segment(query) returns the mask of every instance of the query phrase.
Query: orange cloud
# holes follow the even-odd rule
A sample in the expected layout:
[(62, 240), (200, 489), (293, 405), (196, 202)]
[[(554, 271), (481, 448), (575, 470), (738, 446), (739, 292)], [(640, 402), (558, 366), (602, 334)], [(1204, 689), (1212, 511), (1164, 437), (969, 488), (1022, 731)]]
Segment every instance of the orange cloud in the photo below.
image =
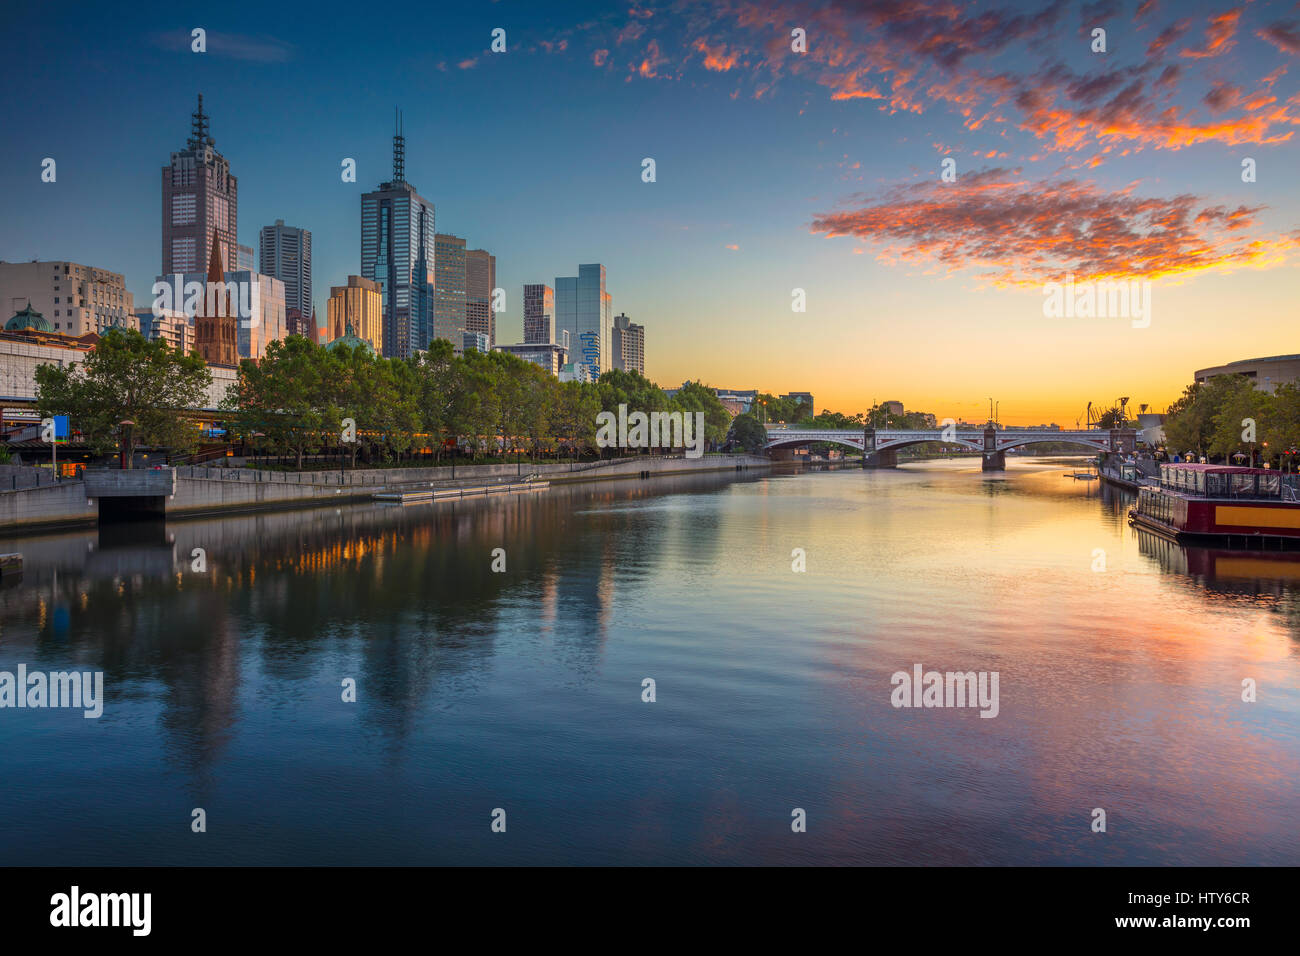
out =
[(1244, 239), (1241, 232), (1254, 226), (1260, 207), (1205, 206), (1196, 196), (1138, 197), (1131, 188), (1111, 193), (1085, 181), (1031, 182), (1019, 178), (1017, 171), (1000, 168), (966, 174), (955, 185), (935, 181), (894, 186), (848, 210), (818, 214), (813, 220), (810, 232), (831, 237), (850, 236), (876, 245), (878, 262), (919, 265), (950, 274), (975, 269), (996, 285), (1034, 286), (1070, 273), (1085, 279), (1162, 278), (1243, 267), (1264, 268), (1282, 264), (1300, 250), (1300, 232)]

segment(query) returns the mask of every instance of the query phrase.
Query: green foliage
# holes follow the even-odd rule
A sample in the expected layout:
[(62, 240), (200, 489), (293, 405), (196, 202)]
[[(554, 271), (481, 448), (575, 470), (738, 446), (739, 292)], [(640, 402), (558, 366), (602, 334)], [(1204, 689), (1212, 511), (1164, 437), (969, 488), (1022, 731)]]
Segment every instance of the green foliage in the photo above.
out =
[[(1246, 376), (1215, 376), (1204, 384), (1196, 383), (1187, 387), (1183, 395), (1169, 407), (1164, 425), (1165, 447), (1172, 453), (1194, 452), (1199, 455), (1230, 460), (1236, 453), (1250, 454), (1254, 452), (1264, 460), (1276, 458), (1290, 449), (1300, 447), (1300, 388), (1293, 384), (1278, 387), (1273, 394), (1260, 391)], [(1254, 442), (1249, 437), (1252, 420), (1254, 424)]]
[[(197, 355), (185, 355), (162, 340), (149, 341), (136, 330), (111, 328), (84, 361), (63, 367), (47, 364), (36, 367), (37, 406), (42, 417), (67, 414), (95, 454), (109, 454), (118, 442), (168, 448), (177, 451), (191, 451), (197, 446), (198, 430), (185, 410), (201, 406), (211, 378), (208, 368)], [(135, 423), (129, 426), (120, 424), (126, 420)]]
[(767, 443), (767, 430), (757, 417), (750, 413), (746, 413), (736, 417), (732, 423), (731, 430), (731, 437), (747, 451), (754, 454), (760, 453)]

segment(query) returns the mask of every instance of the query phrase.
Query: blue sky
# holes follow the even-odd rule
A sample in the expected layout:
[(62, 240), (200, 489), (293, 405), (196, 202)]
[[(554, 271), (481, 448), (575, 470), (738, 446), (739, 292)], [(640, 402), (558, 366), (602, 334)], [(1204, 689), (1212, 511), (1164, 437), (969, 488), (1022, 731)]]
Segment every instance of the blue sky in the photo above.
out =
[[(107, 12), (90, 5), (45, 4), (0, 14), (0, 41), (9, 67), (0, 119), (0, 259), (71, 259), (124, 272), (141, 308), (160, 265), (160, 169), (185, 142), (197, 93), (203, 93), (214, 139), (240, 181), (240, 242), (255, 247), (259, 228), (280, 219), (313, 231), (315, 299), (322, 318), (328, 287), (359, 271), (359, 195), (390, 176), (394, 107), (404, 111), (408, 178), (436, 206), (437, 226), (495, 254), (508, 308), (498, 319), (498, 342), (520, 339), (522, 284), (574, 274), (579, 262), (603, 261), (616, 308), (647, 326), (647, 373), (667, 386), (692, 376), (723, 386), (813, 391), (824, 405), (851, 412), (890, 396), (943, 415), (973, 414), (991, 391), (1030, 424), (1120, 393), (1161, 404), (1173, 398), (1194, 367), (1295, 348), (1295, 263), (1285, 250), (1297, 218), (1296, 145), (1283, 137), (1296, 123), (1292, 4), (1254, 4), (1216, 28), (1229, 4), (1097, 4), (965, 4), (961, 21), (895, 16), (886, 3), (790, 3), (768, 15), (747, 0), (675, 5), (493, 3), (409, 6), (385, 29), (362, 9), (301, 4), (197, 7), (142, 3)], [(981, 171), (1049, 204), (1062, 180), (1086, 181), (1095, 219), (1116, 209), (1114, 196), (1196, 197), (1190, 211), (1249, 205), (1248, 235), (1283, 249), (1281, 262), (1214, 268), (1186, 260), (1189, 245), (1231, 246), (1232, 236), (1192, 234), (1169, 252), (1173, 277), (1160, 287), (1158, 320), (1143, 338), (1125, 324), (1045, 328), (1039, 311), (1041, 270), (995, 289), (989, 280), (1048, 242), (1024, 201), (1006, 208), (1033, 241), (986, 255), (1001, 229), (986, 222), (939, 237), (907, 214), (927, 195), (890, 196), (891, 190), (930, 189), (944, 156), (955, 157), (961, 178)], [(1066, 91), (1112, 70), (1118, 79), (1102, 98), (1073, 101), (1068, 125), (1049, 128), (1022, 101), (966, 103), (963, 91), (1011, 74)], [(1107, 116), (1134, 86), (1152, 99), (1133, 112), (1141, 123), (1156, 123), (1165, 96), (1188, 112), (1174, 125), (1200, 131), (1185, 145), (1180, 131), (1067, 136), (1076, 117), (1095, 102)], [(789, 23), (807, 23), (811, 51), (802, 60), (785, 59)], [(1091, 55), (1083, 23), (1109, 25), (1110, 59)], [(1244, 153), (1259, 159), (1261, 182), (1245, 186), (1236, 169)], [(1154, 93), (1164, 57), (1181, 69), (1175, 85)], [(1052, 253), (1054, 267), (1088, 272), (1072, 251)], [(1267, 115), (1255, 130), (1222, 132), (1216, 125)], [(208, 30), (208, 53), (189, 52), (191, 28)], [(58, 160), (58, 183), (40, 183), (41, 159)], [(849, 235), (813, 227), (843, 211)], [(340, 160), (357, 159), (358, 183), (340, 182)], [(790, 312), (792, 288), (808, 291), (808, 313)], [(488, 52), (494, 27), (506, 29), (507, 53)], [(657, 183), (641, 182), (641, 159), (656, 159)], [(1168, 27), (1175, 45), (1157, 55), (1150, 43)], [(1259, 316), (1257, 323), (1222, 324), (1228, 311)], [(875, 68), (889, 48), (910, 57)], [(1075, 77), (1042, 80), (1051, 63)], [(1203, 104), (1217, 83), (1219, 110)], [(1271, 106), (1246, 100), (1271, 90)]]

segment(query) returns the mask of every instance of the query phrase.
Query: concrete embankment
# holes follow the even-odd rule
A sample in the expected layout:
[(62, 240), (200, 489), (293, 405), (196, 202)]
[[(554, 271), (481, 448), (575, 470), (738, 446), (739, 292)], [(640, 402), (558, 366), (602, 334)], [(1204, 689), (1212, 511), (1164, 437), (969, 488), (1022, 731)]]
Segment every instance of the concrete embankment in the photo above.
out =
[[(654, 477), (699, 472), (739, 471), (772, 466), (769, 459), (747, 455), (718, 455), (693, 459), (665, 457), (628, 458), (594, 463), (457, 466), (454, 482), (448, 468), (363, 469), (344, 471), (291, 472), (195, 466), (177, 467), (174, 494), (159, 502), (168, 519), (207, 516), (230, 512), (308, 508), (346, 501), (370, 501), (376, 493), (435, 487), (515, 481), (520, 474), (533, 474), (551, 483)], [(53, 485), (50, 478), (25, 474), (11, 479), (8, 491), (0, 475), (0, 532), (94, 524), (101, 511), (82, 480), (68, 479)], [(40, 469), (21, 469), (26, 474)]]

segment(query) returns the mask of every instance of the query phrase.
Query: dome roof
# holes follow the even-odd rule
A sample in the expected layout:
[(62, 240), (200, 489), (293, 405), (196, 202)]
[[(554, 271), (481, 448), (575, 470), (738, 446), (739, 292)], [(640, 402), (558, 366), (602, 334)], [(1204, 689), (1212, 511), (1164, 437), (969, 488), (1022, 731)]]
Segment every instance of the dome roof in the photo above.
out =
[(5, 331), (11, 331), (34, 330), (44, 332), (52, 332), (53, 328), (48, 320), (40, 313), (33, 310), (29, 301), (26, 308), (16, 313), (5, 325)]
[(344, 346), (352, 348), (362, 347), (367, 353), (373, 354), (373, 348), (368, 341), (356, 335), (351, 322), (347, 322), (345, 334), (328, 343), (325, 347), (331, 351), (340, 346)]

